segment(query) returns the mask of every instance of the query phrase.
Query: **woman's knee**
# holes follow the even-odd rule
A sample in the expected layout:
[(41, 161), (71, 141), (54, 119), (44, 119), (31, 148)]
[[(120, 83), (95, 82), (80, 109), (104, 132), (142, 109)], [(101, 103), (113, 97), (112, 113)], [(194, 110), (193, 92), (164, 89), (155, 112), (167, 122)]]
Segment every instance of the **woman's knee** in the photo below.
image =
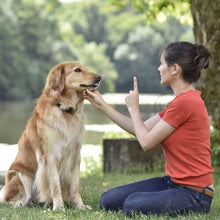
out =
[(132, 194), (126, 198), (126, 199), (123, 205), (123, 210), (124, 214), (128, 215), (129, 216), (133, 214), (131, 213), (138, 212), (137, 208), (138, 204), (135, 204), (139, 202), (137, 201), (138, 195), (140, 193), (134, 193)]
[(118, 188), (114, 188), (109, 190), (108, 191), (103, 193), (100, 198), (99, 203), (101, 209), (111, 210), (115, 210), (116, 211), (120, 209), (122, 209), (123, 201), (121, 201), (121, 199), (120, 192), (116, 189)]
[(99, 203), (101, 209), (105, 209), (107, 210), (112, 209), (114, 197), (113, 189), (112, 189), (108, 190), (109, 191), (103, 193), (100, 198)]
[(152, 197), (150, 192), (148, 196), (147, 194), (149, 193), (137, 192), (136, 193), (132, 193), (131, 195), (127, 197), (123, 205), (123, 211), (126, 215), (130, 216), (135, 213), (139, 213), (142, 212), (142, 213), (147, 215), (149, 212), (153, 211), (153, 205), (151, 199)]
[(101, 209), (107, 209), (109, 201), (108, 196), (108, 192), (104, 192), (101, 196), (99, 201), (99, 205)]

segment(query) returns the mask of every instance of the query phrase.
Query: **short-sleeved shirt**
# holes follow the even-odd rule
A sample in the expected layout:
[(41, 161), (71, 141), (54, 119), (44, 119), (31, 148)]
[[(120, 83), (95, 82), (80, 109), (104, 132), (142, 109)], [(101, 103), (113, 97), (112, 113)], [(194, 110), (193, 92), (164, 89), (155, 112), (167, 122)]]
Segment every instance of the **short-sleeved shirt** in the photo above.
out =
[(176, 96), (159, 115), (163, 120), (176, 128), (173, 133), (164, 140), (162, 144), (166, 164), (165, 165), (167, 175), (169, 175), (173, 181), (183, 184), (205, 187), (213, 184), (212, 172), (214, 171), (211, 165), (211, 156), (212, 152), (210, 146), (210, 128), (209, 117), (204, 103), (200, 95), (201, 95), (200, 91), (194, 90), (190, 90)]

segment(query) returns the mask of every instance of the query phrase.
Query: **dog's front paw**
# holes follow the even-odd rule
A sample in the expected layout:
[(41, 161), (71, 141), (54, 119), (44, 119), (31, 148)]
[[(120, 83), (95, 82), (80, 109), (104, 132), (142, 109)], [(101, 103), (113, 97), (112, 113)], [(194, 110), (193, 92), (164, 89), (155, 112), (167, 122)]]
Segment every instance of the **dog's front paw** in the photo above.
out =
[(77, 205), (76, 208), (82, 210), (91, 210), (92, 208), (92, 207), (88, 205), (80, 204), (81, 205)]
[(92, 207), (88, 205), (84, 205), (85, 208), (84, 209), (92, 210)]
[(55, 200), (57, 201), (53, 201), (53, 212), (55, 210), (64, 208), (64, 204), (62, 200)]

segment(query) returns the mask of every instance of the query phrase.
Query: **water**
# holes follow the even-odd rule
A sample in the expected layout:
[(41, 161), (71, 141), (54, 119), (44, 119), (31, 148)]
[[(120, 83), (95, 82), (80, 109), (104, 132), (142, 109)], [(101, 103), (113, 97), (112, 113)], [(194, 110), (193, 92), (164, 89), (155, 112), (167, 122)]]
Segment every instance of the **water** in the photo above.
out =
[[(17, 143), (20, 137), (26, 126), (27, 121), (31, 116), (34, 108), (36, 104), (36, 101), (18, 101), (14, 102), (0, 102), (0, 143), (15, 144)], [(87, 102), (85, 102), (84, 110), (85, 120), (85, 133), (84, 144), (88, 144), (93, 145), (101, 144), (103, 134), (106, 132), (117, 131), (123, 131), (102, 113), (90, 104)], [(141, 115), (144, 120), (148, 118), (152, 115), (162, 110), (169, 101), (174, 97), (170, 95), (165, 96), (159, 95), (146, 94), (144, 95), (140, 95), (140, 107)], [(103, 97), (106, 102), (114, 106), (117, 110), (126, 115), (128, 115), (127, 109), (124, 103), (125, 94), (105, 94)]]

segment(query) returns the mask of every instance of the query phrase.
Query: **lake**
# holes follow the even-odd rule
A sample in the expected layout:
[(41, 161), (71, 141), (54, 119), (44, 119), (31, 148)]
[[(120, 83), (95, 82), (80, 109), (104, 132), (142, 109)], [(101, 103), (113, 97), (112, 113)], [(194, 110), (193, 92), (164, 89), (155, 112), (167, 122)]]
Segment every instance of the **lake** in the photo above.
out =
[[(36, 100), (31, 101), (27, 101), (5, 102), (0, 102), (0, 143), (16, 144), (25, 128), (27, 121), (32, 115), (33, 110), (36, 104)], [(87, 101), (85, 101), (84, 109), (85, 121), (85, 133), (84, 144), (89, 144), (94, 145), (101, 144), (103, 134), (106, 132), (117, 131), (122, 131), (119, 127), (112, 122), (102, 113), (94, 107)], [(145, 120), (154, 114), (160, 111), (165, 107), (167, 103), (173, 99), (173, 95), (147, 94), (140, 94), (140, 108), (142, 119)], [(106, 102), (114, 106), (117, 110), (126, 115), (128, 115), (127, 109), (124, 103), (124, 101), (126, 94), (104, 94), (103, 97)]]

